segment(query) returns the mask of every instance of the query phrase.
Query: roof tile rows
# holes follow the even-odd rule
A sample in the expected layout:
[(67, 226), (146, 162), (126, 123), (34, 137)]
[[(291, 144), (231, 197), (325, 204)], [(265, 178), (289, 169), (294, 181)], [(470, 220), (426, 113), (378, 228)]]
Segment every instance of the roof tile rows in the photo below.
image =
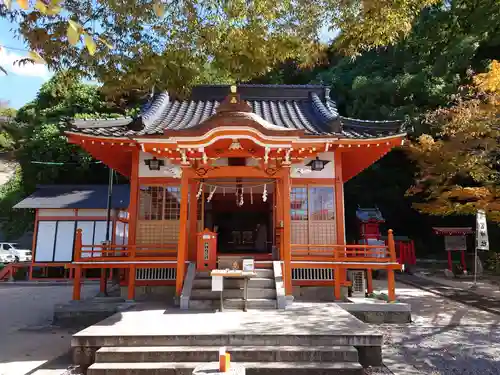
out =
[[(330, 97), (328, 87), (316, 85), (240, 85), (237, 90), (241, 98), (249, 103), (254, 113), (270, 123), (285, 129), (303, 130), (310, 135), (332, 135), (352, 139), (384, 137), (404, 133), (403, 121), (366, 121), (339, 116), (335, 103)], [(108, 137), (129, 137), (149, 135), (161, 135), (166, 130), (183, 130), (196, 126), (215, 114), (216, 109), (229, 92), (229, 86), (214, 85), (210, 86), (198, 86), (193, 89), (190, 99), (178, 99), (166, 93), (159, 94), (136, 119), (124, 118), (105, 120), (75, 120), (72, 131), (90, 135)]]

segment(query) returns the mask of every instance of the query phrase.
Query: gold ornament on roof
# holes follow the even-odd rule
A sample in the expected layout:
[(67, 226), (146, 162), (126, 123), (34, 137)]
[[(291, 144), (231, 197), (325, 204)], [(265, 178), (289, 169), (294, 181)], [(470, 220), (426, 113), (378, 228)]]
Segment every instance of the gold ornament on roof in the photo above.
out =
[(230, 88), (231, 93), (235, 94), (237, 91), (237, 86), (235, 85), (231, 85)]

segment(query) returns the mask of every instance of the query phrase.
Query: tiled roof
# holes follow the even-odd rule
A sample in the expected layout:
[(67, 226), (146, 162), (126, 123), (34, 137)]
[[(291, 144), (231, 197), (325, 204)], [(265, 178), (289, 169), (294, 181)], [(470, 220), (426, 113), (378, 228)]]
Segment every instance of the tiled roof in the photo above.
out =
[[(108, 185), (40, 185), (35, 192), (17, 204), (13, 208), (19, 209), (26, 208), (35, 209), (48, 208), (56, 209), (60, 208), (79, 209), (102, 209), (107, 207)], [(120, 185), (113, 185), (112, 200), (112, 208), (121, 209), (127, 208), (129, 204), (130, 194), (130, 189), (129, 185)]]
[(372, 220), (383, 222), (385, 221), (382, 214), (378, 208), (362, 208), (358, 207), (356, 211), (356, 216), (359, 221), (364, 222), (368, 222)]
[[(329, 88), (318, 85), (239, 85), (237, 91), (241, 99), (247, 101), (253, 112), (269, 123), (284, 130), (302, 130), (309, 135), (333, 135), (346, 138), (365, 138), (384, 137), (403, 133), (402, 121), (366, 121), (339, 116), (335, 103), (330, 97)], [(229, 86), (212, 85), (194, 87), (189, 99), (177, 99), (167, 93), (159, 94), (136, 119), (124, 118), (104, 120), (75, 120), (72, 131), (90, 135), (109, 137), (127, 137), (163, 134), (165, 130), (185, 130), (196, 126), (215, 114), (215, 110), (229, 93)]]

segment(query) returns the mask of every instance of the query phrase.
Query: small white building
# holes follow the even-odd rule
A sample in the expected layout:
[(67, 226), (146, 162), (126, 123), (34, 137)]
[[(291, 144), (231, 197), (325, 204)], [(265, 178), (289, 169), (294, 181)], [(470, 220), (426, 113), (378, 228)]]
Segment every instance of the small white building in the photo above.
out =
[[(40, 267), (61, 267), (73, 261), (73, 254), (75, 233), (78, 228), (83, 229), (84, 242), (88, 244), (101, 244), (106, 238), (108, 185), (40, 185), (34, 193), (14, 206), (13, 209), (35, 209), (35, 220), (33, 238), (33, 266)], [(114, 185), (112, 194), (110, 222), (110, 234), (112, 243), (121, 244), (127, 244), (128, 218), (127, 211), (129, 203), (130, 191), (129, 185)]]

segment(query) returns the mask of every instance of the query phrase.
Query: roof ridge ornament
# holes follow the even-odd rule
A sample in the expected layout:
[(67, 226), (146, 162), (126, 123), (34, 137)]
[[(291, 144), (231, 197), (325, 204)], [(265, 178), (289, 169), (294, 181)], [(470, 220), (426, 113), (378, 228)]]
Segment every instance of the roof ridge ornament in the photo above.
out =
[(237, 86), (233, 84), (230, 88), (230, 93), (226, 97), (220, 104), (216, 109), (216, 113), (227, 112), (252, 112), (252, 107), (246, 101), (241, 99), (240, 95), (237, 92)]

